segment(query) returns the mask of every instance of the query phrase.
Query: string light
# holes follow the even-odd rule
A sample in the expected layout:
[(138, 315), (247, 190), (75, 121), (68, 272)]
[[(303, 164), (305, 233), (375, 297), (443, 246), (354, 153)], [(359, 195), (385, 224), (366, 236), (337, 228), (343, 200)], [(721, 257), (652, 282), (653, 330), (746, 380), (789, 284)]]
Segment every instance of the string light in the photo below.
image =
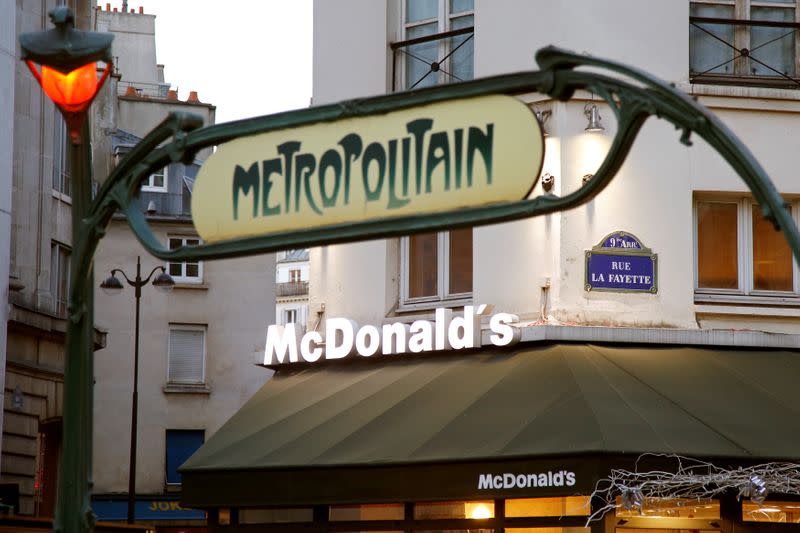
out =
[[(672, 454), (645, 454), (636, 459), (636, 470), (612, 469), (608, 477), (598, 481), (590, 498), (606, 503), (588, 518), (587, 523), (602, 518), (605, 514), (618, 508), (641, 511), (646, 503), (682, 499), (708, 500), (730, 490), (736, 492), (739, 498), (745, 497), (758, 504), (762, 504), (770, 493), (800, 496), (800, 464), (774, 462), (733, 469), (726, 469), (704, 461)], [(677, 462), (674, 471), (638, 471), (639, 461), (646, 458), (664, 458)]]

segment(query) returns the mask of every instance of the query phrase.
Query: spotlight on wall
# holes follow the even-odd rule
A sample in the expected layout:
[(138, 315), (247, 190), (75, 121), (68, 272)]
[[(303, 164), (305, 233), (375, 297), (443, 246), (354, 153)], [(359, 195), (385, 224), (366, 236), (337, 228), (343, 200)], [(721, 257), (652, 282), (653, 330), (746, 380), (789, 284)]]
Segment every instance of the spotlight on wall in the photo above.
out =
[(605, 130), (601, 123), (601, 116), (599, 115), (599, 111), (596, 105), (592, 103), (587, 103), (584, 108), (584, 113), (587, 118), (588, 124), (584, 131), (591, 132), (601, 132)]
[(549, 173), (544, 173), (541, 177), (541, 184), (544, 191), (549, 193), (553, 188), (555, 180), (555, 177)]
[(551, 110), (541, 110), (534, 104), (532, 107), (535, 115), (539, 123), (542, 130), (543, 136), (549, 136), (549, 132), (547, 130), (545, 126), (547, 121), (552, 114)]

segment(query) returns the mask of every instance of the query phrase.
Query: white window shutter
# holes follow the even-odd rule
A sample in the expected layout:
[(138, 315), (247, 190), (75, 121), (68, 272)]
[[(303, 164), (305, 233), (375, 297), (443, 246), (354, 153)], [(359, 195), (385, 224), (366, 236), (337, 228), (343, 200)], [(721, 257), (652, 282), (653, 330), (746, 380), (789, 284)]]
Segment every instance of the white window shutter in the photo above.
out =
[(205, 331), (196, 329), (170, 329), (169, 348), (168, 381), (172, 383), (185, 383), (198, 384), (204, 382), (204, 341)]

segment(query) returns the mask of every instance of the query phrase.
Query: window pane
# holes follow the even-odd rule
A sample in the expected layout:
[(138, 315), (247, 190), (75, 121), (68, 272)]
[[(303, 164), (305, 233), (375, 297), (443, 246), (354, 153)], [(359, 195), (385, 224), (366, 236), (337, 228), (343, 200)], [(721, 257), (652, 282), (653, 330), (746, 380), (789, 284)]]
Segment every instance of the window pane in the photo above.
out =
[[(450, 57), (449, 71), (455, 76), (455, 80), (450, 81), (459, 81), (469, 80), (474, 78), (474, 38), (473, 34), (465, 34), (451, 38), (449, 43), (450, 49), (453, 52)], [(451, 29), (460, 29), (473, 26), (474, 22), (474, 17), (471, 15), (452, 19), (452, 25)]]
[(452, 501), (447, 502), (416, 503), (414, 506), (414, 519), (420, 520), (431, 519), (485, 519), (494, 517), (494, 501)]
[(530, 498), (518, 499), (510, 499), (506, 500), (506, 517), (536, 517), (559, 516), (585, 516), (591, 514), (590, 501), (590, 497), (586, 496), (571, 496), (567, 497)]
[(464, 228), (450, 231), (449, 268), (449, 291), (451, 294), (472, 292), (473, 276), (473, 261), (472, 228)]
[(169, 263), (168, 266), (169, 275), (174, 277), (179, 276), (183, 276), (182, 268), (182, 264), (180, 263)]
[(762, 504), (746, 501), (742, 501), (743, 521), (748, 522), (768, 522), (791, 523), (800, 523), (800, 502), (766, 501)]
[(404, 520), (404, 504), (363, 504), (361, 505), (336, 505), (330, 507), (329, 515), (331, 521), (394, 520)]
[[(733, 65), (734, 49), (724, 43), (734, 44), (734, 25), (701, 23), (696, 25), (690, 25), (690, 72), (699, 73), (733, 74)], [(734, 18), (734, 6), (691, 4), (691, 16), (715, 18)]]
[(734, 289), (738, 288), (738, 242), (737, 219), (737, 204), (716, 202), (698, 202), (697, 207), (697, 254), (698, 288), (717, 288)]
[(450, 5), (450, 13), (457, 13), (474, 10), (474, 0), (451, 0)]
[[(751, 57), (762, 62), (762, 64), (751, 59), (750, 66), (752, 74), (767, 76), (778, 76), (780, 75), (763, 64), (765, 64), (785, 75), (794, 76), (795, 40), (796, 30), (789, 28), (779, 28), (751, 26)], [(794, 22), (795, 16), (795, 9), (785, 8), (755, 7), (754, 5), (751, 9), (751, 20), (790, 22)]]
[(762, 217), (760, 207), (754, 204), (752, 210), (753, 258), (753, 277), (754, 289), (759, 290), (789, 291), (793, 290), (793, 279), (792, 256), (791, 251), (782, 232), (776, 231), (771, 223)]
[[(616, 517), (636, 517), (643, 516), (650, 517), (677, 518), (720, 519), (720, 505), (719, 500), (707, 499), (695, 499), (677, 498), (668, 500), (652, 498), (646, 498), (641, 511), (637, 509), (626, 510), (620, 506), (616, 511)], [(616, 498), (617, 504), (621, 506), (621, 497)]]
[(409, 283), (409, 297), (413, 298), (438, 295), (438, 275), (437, 270), (438, 238), (436, 233), (409, 236), (409, 271), (408, 275)]
[(174, 250), (178, 248), (182, 245), (182, 239), (178, 238), (170, 238), (169, 241), (169, 246), (170, 250)]
[(438, 17), (438, 0), (406, 0), (406, 22), (412, 22), (430, 19)]
[[(431, 72), (430, 64), (439, 60), (439, 42), (435, 40), (427, 42), (409, 46), (404, 49), (400, 49), (405, 58), (405, 88), (418, 88), (436, 85), (438, 81), (438, 73)], [(406, 40), (435, 34), (437, 30), (437, 24), (433, 23), (407, 29)]]

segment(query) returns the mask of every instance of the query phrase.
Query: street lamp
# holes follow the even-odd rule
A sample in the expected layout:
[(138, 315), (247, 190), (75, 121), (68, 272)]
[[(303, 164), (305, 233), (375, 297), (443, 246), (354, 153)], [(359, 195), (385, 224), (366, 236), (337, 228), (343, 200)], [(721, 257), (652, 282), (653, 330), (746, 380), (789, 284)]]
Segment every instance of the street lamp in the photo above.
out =
[(149, 283), (154, 274), (160, 270), (160, 274), (152, 281), (152, 285), (164, 292), (170, 292), (175, 284), (173, 278), (168, 274), (163, 266), (156, 266), (146, 278), (142, 280), (140, 257), (137, 255), (136, 275), (132, 281), (123, 270), (116, 268), (111, 270), (111, 275), (101, 283), (100, 288), (108, 294), (119, 294), (123, 288), (123, 284), (115, 274), (120, 273), (135, 290), (135, 322), (134, 345), (134, 371), (131, 416), (131, 434), (127, 518), (128, 523), (134, 523), (135, 519), (136, 466), (137, 442), (138, 394), (138, 383), (140, 316), (140, 310), (141, 288)]
[[(72, 201), (72, 244), (75, 251), (70, 258), (70, 290), (65, 349), (63, 402), (63, 434), (58, 483), (58, 497), (54, 523), (55, 532), (92, 531), (95, 519), (90, 500), (92, 472), (93, 394), (93, 268), (86, 260), (98, 239), (86, 218), (92, 213), (91, 186), (91, 159), (86, 112), (111, 70), (111, 34), (74, 30), (74, 13), (62, 4), (48, 13), (55, 28), (48, 31), (25, 33), (19, 36), (21, 56), (44, 91), (54, 102), (64, 117), (70, 133), (71, 174), (73, 178)], [(105, 70), (98, 79), (96, 67), (98, 61), (105, 61)]]

